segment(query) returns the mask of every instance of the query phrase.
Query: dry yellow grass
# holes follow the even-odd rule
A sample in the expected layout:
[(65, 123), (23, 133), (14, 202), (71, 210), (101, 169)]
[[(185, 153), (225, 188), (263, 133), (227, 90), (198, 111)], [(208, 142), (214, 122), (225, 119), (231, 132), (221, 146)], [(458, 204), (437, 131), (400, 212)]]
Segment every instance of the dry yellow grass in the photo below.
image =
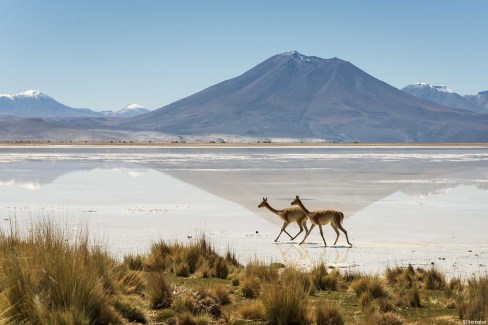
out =
[[(0, 324), (121, 324), (129, 322), (199, 324), (224, 323), (246, 320), (271, 324), (335, 324), (359, 322), (365, 324), (440, 323), (442, 319), (456, 319), (485, 320), (488, 301), (488, 283), (486, 275), (474, 277), (465, 282), (453, 278), (447, 285), (444, 274), (434, 269), (395, 268), (387, 269), (384, 277), (326, 269), (326, 265), (317, 265), (311, 272), (283, 265), (254, 262), (244, 267), (239, 265), (231, 252), (220, 256), (203, 237), (187, 244), (160, 242), (155, 243), (148, 254), (127, 256), (121, 261), (114, 260), (104, 248), (89, 241), (86, 232), (80, 231), (76, 236), (50, 223), (36, 225), (23, 235), (14, 231), (7, 233), (0, 231)], [(188, 274), (178, 272), (179, 265), (184, 267)]]

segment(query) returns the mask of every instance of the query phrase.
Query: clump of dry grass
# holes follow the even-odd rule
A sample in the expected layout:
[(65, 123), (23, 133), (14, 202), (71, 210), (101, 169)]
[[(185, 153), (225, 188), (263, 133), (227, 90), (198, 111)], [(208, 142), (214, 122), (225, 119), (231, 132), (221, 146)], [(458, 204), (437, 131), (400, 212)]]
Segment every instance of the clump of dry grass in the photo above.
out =
[(114, 306), (116, 310), (126, 319), (130, 322), (135, 322), (144, 324), (148, 323), (146, 317), (140, 305), (134, 298), (130, 298), (126, 296), (120, 296), (116, 297)]
[(323, 280), (327, 274), (327, 270), (324, 264), (318, 264), (314, 266), (310, 272), (310, 276), (311, 276), (313, 282), (317, 288), (317, 289), (321, 290), (325, 290), (325, 288), (323, 284)]
[(411, 288), (413, 284), (417, 278), (415, 270), (410, 264), (407, 268), (396, 267), (394, 268), (387, 267), (385, 271), (385, 277), (388, 284), (394, 287)]
[(185, 295), (181, 295), (173, 299), (172, 306), (173, 309), (179, 313), (188, 312), (192, 314), (196, 313), (197, 307), (197, 303), (195, 299), (192, 295), (186, 294)]
[(151, 308), (158, 309), (169, 307), (171, 304), (173, 294), (172, 293), (173, 291), (165, 275), (161, 272), (149, 272), (147, 275), (147, 293), (149, 300)]
[(215, 263), (214, 274), (216, 278), (225, 279), (227, 279), (229, 273), (229, 269), (228, 262), (224, 259), (220, 257), (218, 257)]
[(212, 317), (206, 314), (199, 315), (195, 316), (187, 312), (184, 312), (176, 317), (176, 323), (179, 325), (208, 325), (212, 323)]
[(345, 282), (345, 283), (349, 284), (356, 279), (357, 279), (363, 276), (364, 275), (360, 272), (355, 270), (347, 270), (347, 271), (343, 273), (342, 278)]
[(177, 264), (176, 264), (174, 268), (174, 272), (177, 276), (184, 277), (188, 277), (190, 274), (190, 270), (189, 265), (182, 261)]
[(307, 322), (308, 312), (308, 292), (305, 291), (305, 287), (301, 278), (285, 277), (271, 284), (263, 291), (261, 298), (264, 308), (264, 313), (270, 325), (279, 324), (303, 324)]
[(123, 263), (131, 270), (139, 271), (144, 270), (145, 266), (144, 264), (144, 260), (143, 256), (139, 255), (134, 255), (130, 254), (125, 256), (124, 257), (124, 261)]
[(463, 284), (459, 278), (452, 278), (449, 282), (444, 291), (446, 297), (449, 298), (449, 306), (455, 306), (454, 298), (460, 296), (464, 288)]
[(261, 301), (257, 300), (252, 300), (254, 301), (247, 302), (241, 305), (237, 311), (237, 313), (242, 319), (249, 320), (253, 320), (257, 321), (260, 320), (264, 320), (265, 317), (264, 312), (264, 308)]
[(137, 294), (141, 296), (145, 295), (144, 294), (145, 286), (145, 280), (142, 272), (133, 271), (129, 270), (123, 276), (120, 281), (124, 291), (124, 293), (129, 294)]
[(218, 285), (213, 286), (211, 290), (212, 295), (216, 298), (221, 305), (226, 305), (230, 303), (231, 303), (231, 291), (225, 286), (221, 284), (216, 284)]
[(423, 278), (425, 289), (430, 290), (443, 290), (446, 286), (446, 279), (444, 274), (438, 270), (434, 268), (431, 268), (431, 269), (424, 273)]
[(264, 263), (258, 261), (254, 261), (247, 264), (244, 271), (246, 277), (247, 276), (256, 277), (265, 282), (271, 282), (279, 277), (279, 271), (278, 273), (279, 268), (271, 265), (267, 265)]
[(282, 281), (286, 283), (296, 281), (302, 284), (303, 290), (312, 296), (315, 292), (315, 286), (312, 281), (309, 273), (304, 272), (300, 270), (294, 266), (288, 266), (282, 270), (280, 277), (280, 281)]
[(73, 322), (106, 324), (110, 323), (117, 324), (122, 323), (122, 317), (114, 310), (112, 295), (121, 291), (120, 282), (126, 269), (120, 266), (101, 247), (90, 245), (86, 232), (80, 230), (74, 238), (69, 231), (55, 226), (50, 221), (33, 225), (28, 234), (24, 235), (13, 229), (10, 233), (0, 232), (0, 288), (4, 288), (0, 292), (0, 322), (21, 323), (40, 323)]
[(486, 320), (488, 315), (488, 276), (479, 277), (473, 277), (469, 280), (462, 293), (458, 294), (456, 307), (458, 312), (459, 318), (463, 320)]
[(393, 289), (397, 305), (407, 307), (421, 307), (421, 298), (420, 291), (418, 286), (423, 284), (422, 280), (427, 278), (425, 272), (417, 273), (411, 264), (406, 268), (399, 267), (391, 268), (388, 267), (385, 271), (385, 277), (388, 283)]
[(317, 289), (325, 291), (335, 291), (339, 290), (340, 284), (346, 282), (339, 271), (334, 269), (333, 271), (329, 273), (326, 268), (324, 264), (318, 264), (311, 270), (310, 274), (311, 278)]
[(203, 314), (203, 313), (211, 315), (216, 318), (220, 317), (222, 314), (221, 305), (218, 299), (211, 290), (208, 290), (201, 286), (194, 292), (197, 301), (197, 305), (195, 313), (199, 314)]
[(241, 282), (240, 280), (240, 285), (243, 296), (246, 298), (252, 299), (258, 297), (260, 293), (261, 284), (259, 283), (261, 282), (259, 278), (255, 276), (247, 275), (246, 274), (244, 278)]
[(405, 320), (400, 316), (396, 314), (391, 312), (383, 313), (376, 311), (372, 311), (365, 314), (365, 316), (364, 321), (366, 325), (401, 325), (405, 324)]
[(315, 323), (318, 325), (342, 325), (345, 323), (341, 313), (339, 309), (336, 304), (327, 302), (328, 303), (322, 304), (318, 303), (315, 309)]
[(373, 299), (380, 298), (385, 298), (390, 297), (386, 286), (384, 282), (380, 277), (376, 276), (362, 276), (352, 281), (350, 285), (350, 289), (355, 292), (358, 297), (360, 297), (362, 293), (367, 292), (371, 295)]
[(163, 271), (168, 270), (175, 273), (178, 276), (187, 277), (196, 273), (201, 277), (205, 278), (211, 276), (223, 279), (226, 279), (232, 268), (239, 266), (237, 259), (233, 253), (227, 252), (226, 257), (219, 256), (203, 235), (197, 240), (188, 244), (174, 243), (168, 243), (164, 241), (157, 242), (152, 245), (150, 253), (145, 262), (145, 267), (150, 270), (157, 271)]

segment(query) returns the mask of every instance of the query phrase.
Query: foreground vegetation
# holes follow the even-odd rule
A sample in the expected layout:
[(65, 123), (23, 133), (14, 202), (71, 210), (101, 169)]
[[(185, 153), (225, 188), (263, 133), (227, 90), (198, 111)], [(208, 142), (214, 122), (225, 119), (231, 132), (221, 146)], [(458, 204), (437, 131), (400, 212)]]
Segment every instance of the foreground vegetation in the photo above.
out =
[(147, 255), (126, 256), (122, 262), (112, 258), (103, 247), (89, 242), (87, 234), (82, 231), (74, 235), (49, 223), (34, 225), (26, 236), (14, 231), (0, 234), (0, 324), (124, 324), (128, 323), (200, 325), (220, 323), (249, 324), (459, 324), (461, 320), (486, 320), (488, 301), (488, 278), (485, 274), (463, 281), (455, 278), (447, 282), (445, 275), (435, 269), (388, 267), (383, 276), (338, 271), (321, 264), (308, 271), (276, 264), (251, 263), (245, 266), (240, 265), (231, 252), (219, 256), (204, 237), (187, 244), (155, 242)]

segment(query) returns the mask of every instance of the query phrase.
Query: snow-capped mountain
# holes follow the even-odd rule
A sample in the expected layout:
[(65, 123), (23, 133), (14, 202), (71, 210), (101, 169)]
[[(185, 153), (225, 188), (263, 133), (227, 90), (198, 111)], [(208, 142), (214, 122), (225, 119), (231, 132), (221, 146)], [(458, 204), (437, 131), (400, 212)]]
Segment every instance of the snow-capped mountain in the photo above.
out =
[[(483, 102), (482, 97), (472, 98), (478, 96), (462, 96), (445, 86), (437, 86), (426, 83), (415, 83), (402, 88), (402, 91), (420, 98), (428, 100), (445, 106), (467, 110), (475, 112), (488, 112), (488, 110), (478, 103), (478, 101)], [(484, 103), (488, 105), (488, 102)]]
[(125, 118), (132, 117), (149, 112), (150, 112), (150, 110), (141, 105), (137, 104), (131, 104), (119, 110), (115, 111), (104, 111), (102, 112), (105, 116)]
[(48, 95), (36, 90), (28, 90), (24, 92), (16, 94), (0, 94), (0, 115), (6, 115), (22, 117), (92, 117), (101, 116), (101, 114), (86, 108), (72, 108), (58, 102)]
[[(122, 121), (117, 126), (134, 130), (149, 130), (181, 135), (223, 134), (245, 136), (277, 138), (316, 138), (339, 141), (384, 142), (459, 142), (488, 141), (488, 116), (448, 107), (407, 94), (366, 73), (349, 62), (337, 58), (325, 59), (293, 51), (280, 54), (271, 57), (241, 75), (209, 87), (197, 93), (151, 112)], [(442, 88), (442, 93), (450, 94), (446, 88)]]
[(477, 106), (482, 108), (483, 109), (487, 112), (488, 112), (488, 91), (482, 91), (475, 95), (468, 95), (464, 96), (468, 101)]

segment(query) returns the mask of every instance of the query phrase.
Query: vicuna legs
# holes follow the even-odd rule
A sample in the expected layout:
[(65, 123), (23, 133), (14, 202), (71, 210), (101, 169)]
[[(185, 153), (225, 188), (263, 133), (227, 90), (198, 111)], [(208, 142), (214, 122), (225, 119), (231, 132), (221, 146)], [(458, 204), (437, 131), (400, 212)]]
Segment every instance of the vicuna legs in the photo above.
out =
[(315, 224), (312, 224), (310, 228), (306, 234), (304, 238), (299, 244), (302, 244), (309, 235), (314, 227), (315, 227)]
[(292, 236), (285, 230), (286, 228), (290, 223), (290, 222), (285, 221), (278, 236), (274, 241), (274, 242), (278, 241), (279, 238), (283, 231), (284, 232), (292, 239)]
[(294, 240), (297, 236), (298, 237), (299, 234), (303, 232), (303, 229), (305, 229), (305, 233), (309, 232), (308, 231), (306, 224), (306, 220), (304, 221), (303, 222), (298, 224), (300, 229), (300, 231), (292, 238), (290, 239)]
[(349, 241), (347, 231), (341, 226), (343, 225), (337, 225), (338, 228), (345, 234), (347, 242), (351, 247), (352, 245)]
[(322, 225), (319, 225), (319, 228), (321, 236), (324, 242), (325, 246), (327, 246), (323, 233)]
[(335, 246), (340, 235), (339, 231), (338, 230), (335, 226), (332, 225), (332, 227), (336, 233), (336, 239), (334, 243)]

